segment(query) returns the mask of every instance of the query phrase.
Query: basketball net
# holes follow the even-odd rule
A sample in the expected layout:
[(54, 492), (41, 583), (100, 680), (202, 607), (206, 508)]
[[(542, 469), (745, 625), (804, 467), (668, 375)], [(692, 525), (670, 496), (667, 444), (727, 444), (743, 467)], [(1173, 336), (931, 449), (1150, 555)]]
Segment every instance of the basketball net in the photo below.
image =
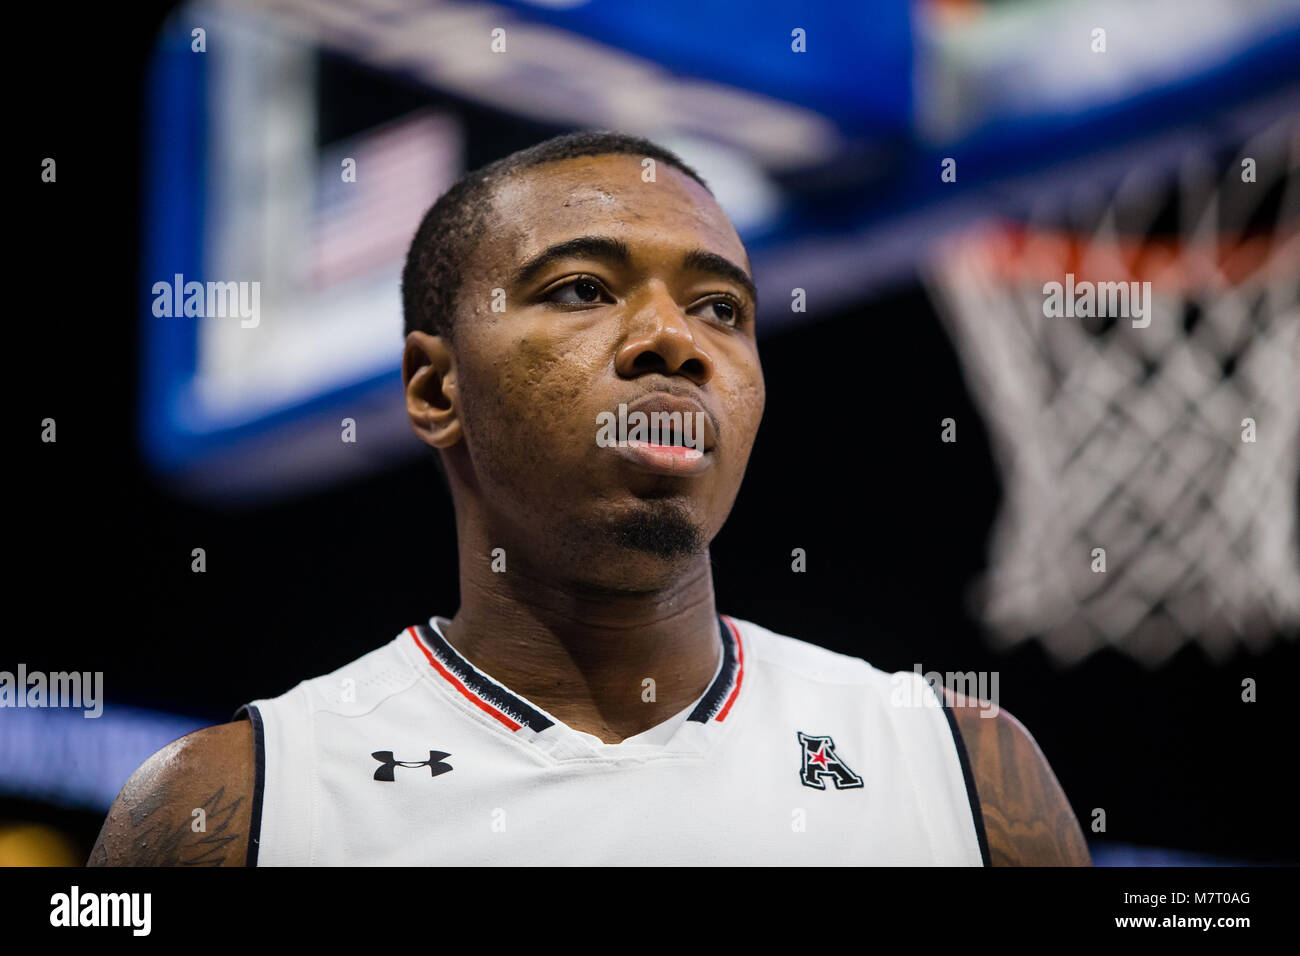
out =
[[(1112, 188), (1080, 187), (1076, 194), (1046, 198), (1022, 222), (987, 222), (939, 243), (926, 281), (961, 358), (975, 402), (987, 421), (1005, 495), (993, 532), (988, 574), (979, 587), (980, 612), (994, 642), (1005, 648), (1036, 637), (1059, 664), (1072, 664), (1109, 645), (1154, 668), (1193, 640), (1217, 663), (1243, 645), (1255, 651), (1300, 628), (1300, 547), (1297, 543), (1297, 476), (1300, 472), (1300, 195), (1296, 181), (1300, 120), (1289, 118), (1214, 161), (1206, 154), (1186, 155), (1173, 175), (1136, 168)], [(1077, 283), (1150, 281), (1149, 326), (1124, 317), (1046, 317), (1044, 283), (1064, 283), (1069, 272)], [(1243, 182), (1243, 159), (1254, 159), (1256, 182)]]

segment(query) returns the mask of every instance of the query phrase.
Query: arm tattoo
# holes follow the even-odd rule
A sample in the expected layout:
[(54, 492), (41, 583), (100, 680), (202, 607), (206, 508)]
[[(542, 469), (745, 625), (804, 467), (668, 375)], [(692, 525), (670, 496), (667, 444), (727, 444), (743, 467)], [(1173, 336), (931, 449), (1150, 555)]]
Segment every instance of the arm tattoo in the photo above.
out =
[(239, 852), (239, 840), (244, 836), (235, 825), (237, 812), (244, 802), (243, 795), (228, 801), (223, 786), (206, 798), (199, 806), (206, 815), (206, 832), (195, 832), (192, 828), (194, 818), (191, 814), (179, 822), (165, 819), (165, 805), (162, 797), (153, 793), (130, 810), (137, 865), (170, 866), (220, 866), (231, 852)]
[(1031, 738), (1010, 717), (980, 718), (974, 709), (965, 709), (967, 716), (962, 725), (969, 730), (965, 737), (974, 771), (989, 844), (992, 866), (1034, 865), (1089, 865), (1090, 859), (1080, 826), (1057, 780)]
[(182, 819), (176, 819), (177, 801), (164, 789), (147, 793), (127, 811), (128, 820), (118, 826), (106, 826), (92, 851), (88, 866), (128, 865), (133, 866), (222, 866), (246, 850), (245, 822), (239, 812), (246, 802), (244, 795), (228, 799), (223, 785), (194, 808), (205, 812), (204, 831), (193, 830), (194, 815), (187, 811)]

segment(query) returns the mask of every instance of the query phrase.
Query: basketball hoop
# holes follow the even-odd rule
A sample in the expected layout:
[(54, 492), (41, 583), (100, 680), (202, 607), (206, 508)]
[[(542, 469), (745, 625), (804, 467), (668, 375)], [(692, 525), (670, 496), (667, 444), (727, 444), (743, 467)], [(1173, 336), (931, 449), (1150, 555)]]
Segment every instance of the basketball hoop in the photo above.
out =
[[(1292, 117), (1221, 156), (1187, 155), (1172, 176), (1137, 168), (1107, 191), (1083, 185), (1076, 194), (1045, 200), (1024, 220), (988, 222), (939, 243), (926, 281), (962, 359), (972, 393), (988, 424), (1006, 495), (991, 541), (990, 568), (981, 586), (980, 611), (995, 641), (1005, 648), (1036, 637), (1059, 663), (1072, 665), (1101, 647), (1112, 646), (1153, 668), (1193, 640), (1216, 662), (1228, 658), (1238, 643), (1258, 652), (1276, 635), (1300, 629), (1300, 563), (1297, 542), (1296, 485), (1300, 464), (1300, 192), (1296, 184), (1300, 122)], [(1149, 324), (1114, 315), (1048, 316), (1046, 286), (1066, 282), (1069, 289), (1088, 283), (1149, 283)], [(1253, 160), (1256, 181), (1243, 181), (1246, 159)]]

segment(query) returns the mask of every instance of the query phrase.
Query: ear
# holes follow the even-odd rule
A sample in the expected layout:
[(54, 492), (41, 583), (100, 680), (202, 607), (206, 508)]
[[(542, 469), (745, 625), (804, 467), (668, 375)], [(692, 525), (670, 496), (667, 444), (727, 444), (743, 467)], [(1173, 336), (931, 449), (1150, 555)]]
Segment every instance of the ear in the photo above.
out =
[(458, 411), (458, 397), (454, 356), (444, 338), (414, 330), (407, 337), (403, 353), (402, 372), (408, 417), (414, 432), (424, 442), (435, 448), (450, 448), (464, 437)]

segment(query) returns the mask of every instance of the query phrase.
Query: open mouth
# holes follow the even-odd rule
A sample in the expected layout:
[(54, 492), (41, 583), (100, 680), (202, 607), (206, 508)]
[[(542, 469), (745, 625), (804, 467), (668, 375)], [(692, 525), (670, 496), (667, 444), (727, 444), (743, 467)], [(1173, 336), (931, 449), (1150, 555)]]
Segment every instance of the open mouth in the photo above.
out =
[[(686, 477), (701, 474), (714, 464), (715, 426), (701, 403), (693, 398), (651, 392), (628, 405), (619, 404), (615, 433), (606, 435), (606, 445), (633, 467), (661, 475)], [(602, 429), (615, 424), (614, 413), (608, 411)]]
[[(701, 404), (694, 399), (653, 392), (628, 405), (619, 405), (619, 437), (635, 435), (663, 448), (687, 448), (703, 453), (712, 452), (716, 439), (715, 426)], [(630, 430), (622, 424), (626, 419), (633, 426)], [(635, 421), (637, 416), (641, 416), (640, 422)]]

